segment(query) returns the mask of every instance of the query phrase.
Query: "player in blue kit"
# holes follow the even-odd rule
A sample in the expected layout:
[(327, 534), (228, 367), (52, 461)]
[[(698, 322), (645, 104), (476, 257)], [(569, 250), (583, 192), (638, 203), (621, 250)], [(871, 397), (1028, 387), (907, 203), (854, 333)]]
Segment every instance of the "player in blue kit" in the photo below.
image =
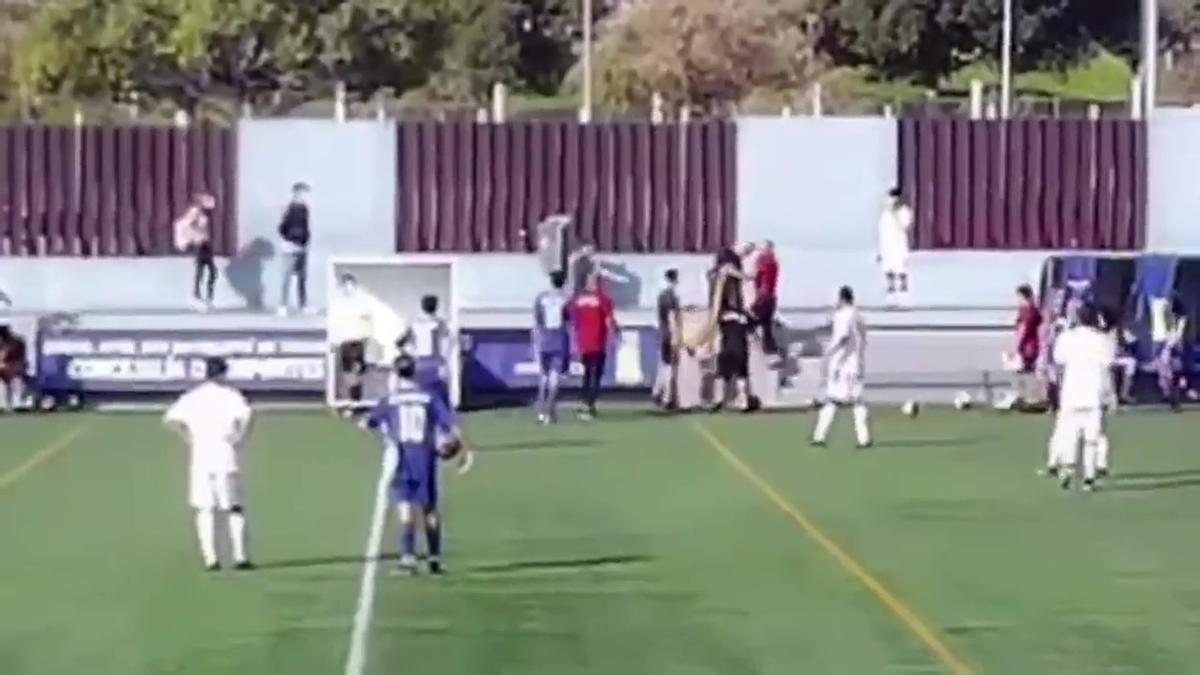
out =
[(443, 574), (440, 512), (438, 508), (438, 464), (440, 459), (459, 457), (459, 474), (467, 471), (471, 464), (471, 453), (463, 448), (455, 414), (441, 397), (416, 383), (416, 361), (405, 354), (396, 359), (395, 370), (398, 379), (392, 392), (378, 402), (366, 421), (366, 427), (382, 432), (390, 446), (396, 449), (397, 461), (391, 483), (391, 488), (402, 530), (400, 573), (415, 574), (418, 568), (415, 550), (416, 509), (421, 509), (426, 538), (429, 570), (432, 574)]
[(569, 299), (563, 288), (565, 284), (565, 276), (560, 270), (549, 274), (551, 289), (541, 292), (535, 300), (533, 310), (534, 327), (532, 332), (533, 354), (539, 365), (540, 373), (536, 408), (538, 423), (549, 424), (557, 420), (557, 398), (561, 375), (568, 371), (570, 356), (570, 347), (568, 329)]
[(448, 383), (448, 360), (450, 345), (450, 331), (446, 321), (438, 316), (439, 299), (435, 296), (427, 295), (421, 298), (421, 317), (413, 321), (400, 343), (401, 351), (415, 360), (416, 370), (415, 380), (419, 384), (437, 395), (448, 407), (450, 403)]

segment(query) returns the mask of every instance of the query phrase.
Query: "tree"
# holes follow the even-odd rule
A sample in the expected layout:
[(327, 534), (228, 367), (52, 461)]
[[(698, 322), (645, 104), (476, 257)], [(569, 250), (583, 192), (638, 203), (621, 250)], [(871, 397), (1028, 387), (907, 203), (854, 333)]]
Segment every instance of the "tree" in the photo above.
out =
[(597, 47), (597, 88), (602, 101), (620, 106), (647, 105), (654, 93), (661, 93), (666, 103), (675, 106), (688, 105), (711, 111), (729, 104), (736, 104), (759, 87), (780, 90), (801, 87), (815, 76), (819, 64), (808, 41), (805, 0), (647, 0), (616, 14), (603, 28), (603, 35)]
[[(866, 65), (884, 77), (907, 78), (935, 88), (940, 79), (967, 64), (983, 60), (996, 61), (1001, 42), (1002, 0), (816, 0), (820, 14), (818, 47), (840, 65)], [(1014, 26), (1014, 65), (1019, 70), (1063, 66), (1088, 56), (1101, 46), (1122, 54), (1132, 53), (1137, 42), (1138, 8), (1135, 2), (1097, 2), (1093, 0), (1014, 0), (1016, 15)]]
[(267, 93), (297, 91), (304, 98), (328, 96), (337, 81), (345, 82), (352, 93), (364, 99), (385, 88), (399, 93), (423, 84), (437, 68), (448, 39), (449, 26), (443, 0), (111, 0), (59, 0), (40, 8), (24, 41), (18, 76), (32, 91), (126, 100), (135, 96), (169, 100), (190, 109), (204, 96), (246, 100)]

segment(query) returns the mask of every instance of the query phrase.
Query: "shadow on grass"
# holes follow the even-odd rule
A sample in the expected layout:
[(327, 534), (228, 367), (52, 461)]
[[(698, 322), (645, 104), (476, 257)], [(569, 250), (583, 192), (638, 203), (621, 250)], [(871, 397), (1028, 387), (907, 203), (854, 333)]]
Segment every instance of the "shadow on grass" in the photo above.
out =
[(477, 574), (500, 574), (534, 570), (543, 571), (555, 570), (578, 571), (603, 567), (627, 565), (648, 562), (652, 559), (648, 556), (637, 554), (627, 554), (580, 558), (518, 561), (471, 566), (464, 569), (465, 572)]
[(1200, 468), (1191, 468), (1166, 471), (1152, 472), (1140, 472), (1118, 473), (1114, 474), (1113, 481), (1118, 482), (1129, 480), (1164, 479), (1200, 478)]
[[(366, 556), (358, 555), (333, 556), (306, 558), (300, 558), (288, 560), (268, 561), (257, 565), (259, 570), (286, 569), (297, 569), (341, 565), (361, 565), (369, 560)], [(378, 556), (376, 560), (381, 562), (395, 560), (400, 557), (396, 554), (389, 553)]]
[(1115, 482), (1104, 489), (1110, 492), (1137, 492), (1160, 491), (1200, 487), (1200, 477), (1161, 480), (1142, 482)]
[(481, 452), (507, 452), (541, 450), (574, 449), (594, 447), (598, 445), (597, 441), (586, 439), (558, 439), (549, 438), (537, 440), (522, 441), (500, 444), (478, 445), (474, 447)]

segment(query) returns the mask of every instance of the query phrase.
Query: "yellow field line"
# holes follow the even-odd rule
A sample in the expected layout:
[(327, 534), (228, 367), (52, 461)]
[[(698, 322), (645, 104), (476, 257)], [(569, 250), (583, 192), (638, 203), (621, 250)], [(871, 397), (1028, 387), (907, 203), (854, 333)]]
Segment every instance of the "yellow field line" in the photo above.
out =
[(23, 463), (0, 476), (0, 490), (7, 488), (65, 449), (72, 443), (83, 435), (85, 431), (85, 427), (77, 427), (48, 445), (44, 446), (27, 459)]
[(695, 428), (721, 457), (755, 488), (793, 521), (812, 540), (822, 548), (846, 571), (856, 578), (921, 642), (955, 675), (969, 675), (972, 671), (960, 658), (955, 655), (930, 627), (856, 560), (747, 464), (732, 450), (701, 423), (695, 423)]

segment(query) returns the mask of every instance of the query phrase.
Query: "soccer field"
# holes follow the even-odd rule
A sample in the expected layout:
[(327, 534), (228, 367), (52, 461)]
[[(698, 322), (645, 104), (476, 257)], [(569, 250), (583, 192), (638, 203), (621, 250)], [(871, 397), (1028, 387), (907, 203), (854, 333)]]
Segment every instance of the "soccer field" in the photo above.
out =
[[(481, 455), (472, 474), (445, 479), (449, 577), (392, 578), (382, 560), (362, 638), (365, 674), (668, 673), (1195, 673), (1200, 662), (1200, 536), (1200, 417), (1149, 412), (1121, 414), (1111, 422), (1115, 476), (1100, 494), (1067, 493), (1033, 474), (1043, 458), (1049, 418), (935, 410), (913, 420), (884, 411), (876, 419), (877, 448), (854, 452), (846, 418), (827, 450), (808, 448), (809, 414), (653, 417), (618, 411), (592, 424), (570, 423), (543, 431), (523, 411), (468, 415), (467, 428)], [(252, 550), (262, 569), (245, 575), (201, 571), (186, 504), (184, 450), (153, 416), (127, 414), (2, 418), (0, 426), (0, 674), (344, 674), (352, 641), (380, 464), (378, 442), (329, 414), (265, 413), (253, 434), (247, 472)], [(390, 521), (382, 542), (386, 554), (397, 547)]]

